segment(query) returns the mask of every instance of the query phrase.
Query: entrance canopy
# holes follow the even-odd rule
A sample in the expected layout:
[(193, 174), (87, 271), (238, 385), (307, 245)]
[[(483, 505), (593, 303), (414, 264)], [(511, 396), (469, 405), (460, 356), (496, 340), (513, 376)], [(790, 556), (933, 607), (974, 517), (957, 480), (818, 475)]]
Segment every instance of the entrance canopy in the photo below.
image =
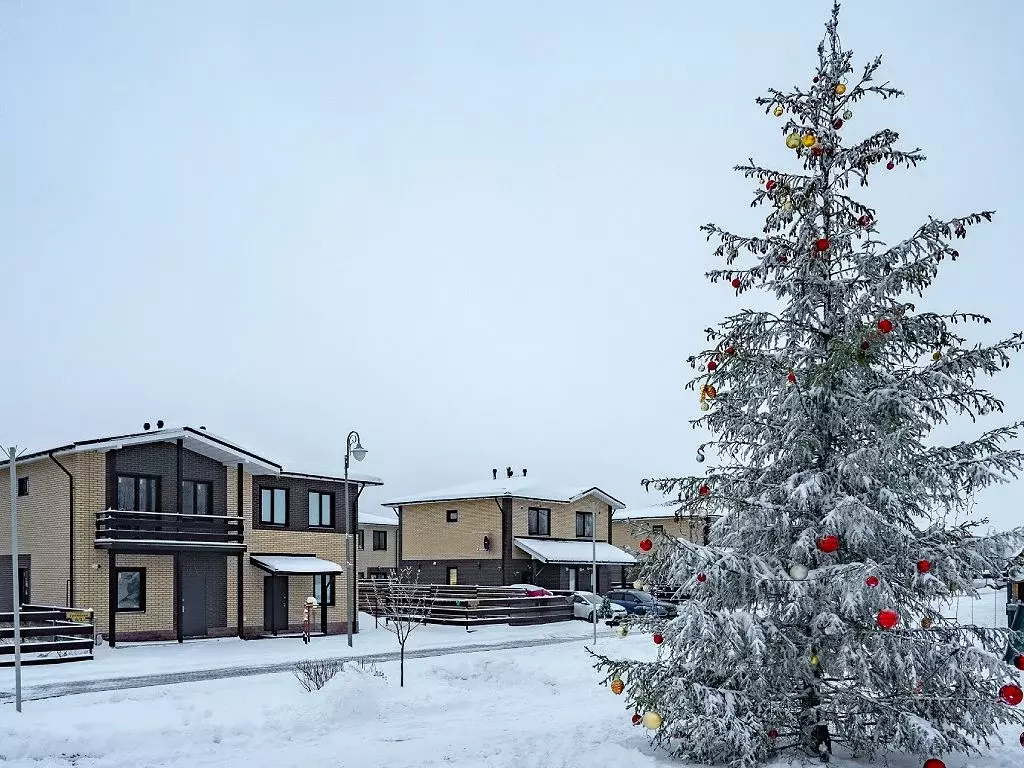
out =
[[(533, 538), (516, 537), (513, 542), (521, 550), (536, 560), (543, 563), (581, 565), (585, 565), (595, 562), (593, 542), (587, 539), (575, 540), (556, 540)], [(598, 541), (596, 545), (596, 563), (600, 565), (629, 565), (637, 562), (632, 555), (608, 543)]]
[(285, 575), (343, 574), (346, 570), (343, 566), (331, 561), (314, 556), (294, 555), (250, 555), (250, 562), (257, 567), (272, 574)]

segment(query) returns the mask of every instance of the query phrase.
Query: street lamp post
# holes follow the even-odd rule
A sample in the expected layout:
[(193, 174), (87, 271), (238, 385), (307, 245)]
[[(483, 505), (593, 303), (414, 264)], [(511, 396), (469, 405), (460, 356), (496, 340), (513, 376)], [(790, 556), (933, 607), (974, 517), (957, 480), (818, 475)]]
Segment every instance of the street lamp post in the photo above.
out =
[(348, 537), (351, 544), (351, 557), (348, 562), (349, 568), (347, 575), (348, 609), (347, 632), (348, 646), (353, 647), (353, 625), (356, 615), (356, 587), (355, 583), (357, 551), (355, 539), (358, 529), (358, 514), (350, 508), (349, 497), (349, 475), (350, 457), (354, 457), (358, 461), (362, 461), (368, 452), (361, 444), (359, 433), (353, 430), (348, 435), (346, 439), (346, 449), (344, 461), (344, 487), (343, 494), (345, 514), (348, 515)]

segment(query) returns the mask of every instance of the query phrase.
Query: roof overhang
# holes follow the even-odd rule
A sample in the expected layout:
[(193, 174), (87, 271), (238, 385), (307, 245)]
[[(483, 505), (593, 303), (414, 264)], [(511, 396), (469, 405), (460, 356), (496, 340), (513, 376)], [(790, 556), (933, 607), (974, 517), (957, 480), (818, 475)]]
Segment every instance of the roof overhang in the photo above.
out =
[(596, 563), (600, 565), (630, 565), (636, 563), (636, 559), (625, 551), (606, 542), (594, 542), (586, 539), (576, 540), (557, 540), (515, 537), (514, 542), (515, 546), (539, 562), (555, 564), (581, 564)]
[(312, 555), (251, 555), (248, 560), (255, 566), (269, 573), (279, 575), (307, 575), (330, 574), (343, 574), (345, 570), (344, 566)]
[(517, 498), (533, 501), (562, 504), (573, 504), (587, 496), (592, 495), (611, 506), (614, 511), (626, 507), (622, 502), (595, 486), (579, 492), (565, 493), (553, 493), (542, 487), (509, 488), (498, 486), (493, 488), (466, 489), (462, 488), (447, 489), (404, 497), (396, 500), (383, 503), (382, 506), (393, 508), (409, 505), (475, 500), (494, 498)]
[[(284, 477), (291, 477), (312, 480), (320, 480), (330, 482), (337, 482), (341, 483), (345, 482), (345, 478), (320, 474), (314, 474), (289, 471), (281, 471), (279, 474)], [(349, 473), (348, 482), (361, 485), (374, 486), (380, 486), (385, 483), (381, 478), (369, 475)]]

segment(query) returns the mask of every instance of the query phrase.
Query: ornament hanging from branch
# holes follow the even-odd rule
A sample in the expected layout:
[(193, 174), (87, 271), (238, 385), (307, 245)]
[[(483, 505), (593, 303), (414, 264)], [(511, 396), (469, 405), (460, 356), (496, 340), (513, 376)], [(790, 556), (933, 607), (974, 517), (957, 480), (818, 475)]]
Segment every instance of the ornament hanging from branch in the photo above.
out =
[(878, 613), (876, 620), (879, 627), (887, 630), (892, 629), (899, 623), (899, 617), (896, 611), (889, 609), (884, 609)]

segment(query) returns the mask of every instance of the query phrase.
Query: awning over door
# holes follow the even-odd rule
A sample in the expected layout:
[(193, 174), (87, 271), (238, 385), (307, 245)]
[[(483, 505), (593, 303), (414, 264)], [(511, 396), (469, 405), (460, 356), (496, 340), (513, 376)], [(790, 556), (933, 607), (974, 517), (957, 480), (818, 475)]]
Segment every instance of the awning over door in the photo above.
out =
[[(517, 537), (513, 540), (517, 547), (541, 563), (584, 565), (595, 562), (593, 542), (585, 539), (577, 540), (556, 540)], [(600, 565), (629, 565), (637, 562), (632, 555), (608, 543), (598, 541), (596, 545), (596, 562)]]
[(250, 555), (250, 562), (257, 567), (272, 574), (287, 575), (342, 574), (346, 571), (343, 566), (331, 561), (314, 556), (292, 555)]

